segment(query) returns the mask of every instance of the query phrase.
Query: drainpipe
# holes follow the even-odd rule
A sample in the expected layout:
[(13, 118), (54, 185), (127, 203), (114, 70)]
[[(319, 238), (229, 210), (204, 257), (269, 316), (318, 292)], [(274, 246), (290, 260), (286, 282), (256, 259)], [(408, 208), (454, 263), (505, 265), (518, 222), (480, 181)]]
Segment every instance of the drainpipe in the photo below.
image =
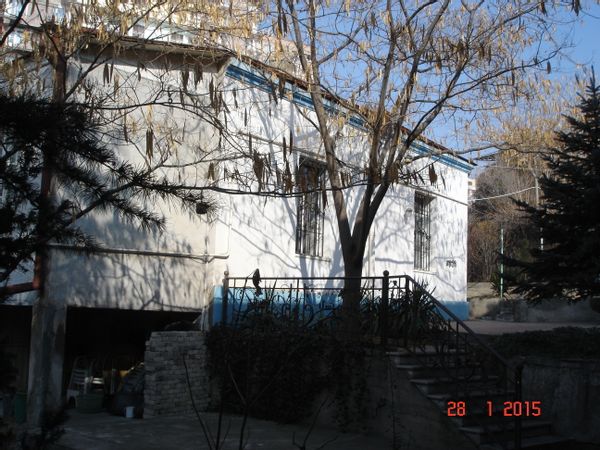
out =
[(367, 276), (373, 276), (373, 264), (374, 266), (373, 259), (373, 235), (371, 232), (368, 237), (367, 248)]
[(501, 225), (500, 234), (500, 253), (501, 257), (500, 262), (500, 300), (502, 303), (503, 299), (503, 294), (504, 282), (503, 278), (504, 270), (503, 258), (504, 252), (504, 230), (502, 226)]
[[(535, 172), (531, 171), (534, 177), (535, 187), (535, 191), (536, 209), (539, 209), (540, 200), (539, 199), (539, 187), (538, 178), (535, 173)], [(544, 245), (544, 241), (542, 232), (542, 228), (540, 228), (540, 251), (543, 251)]]

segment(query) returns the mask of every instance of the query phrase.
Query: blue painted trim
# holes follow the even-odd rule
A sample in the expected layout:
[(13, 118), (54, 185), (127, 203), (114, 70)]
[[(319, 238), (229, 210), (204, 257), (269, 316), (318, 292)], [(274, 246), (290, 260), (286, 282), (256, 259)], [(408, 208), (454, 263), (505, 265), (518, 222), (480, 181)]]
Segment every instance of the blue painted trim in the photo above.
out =
[[(328, 316), (333, 310), (341, 305), (341, 300), (337, 294), (333, 295), (323, 295), (312, 293), (306, 294), (301, 291), (294, 295), (295, 299), (300, 301), (303, 308), (300, 313), (300, 317), (304, 317), (304, 314), (311, 318), (314, 313), (316, 318)], [(247, 310), (248, 304), (248, 299), (246, 295), (241, 295), (243, 288), (230, 288), (229, 292), (227, 308), (227, 322), (230, 323), (239, 319), (240, 314)], [(215, 325), (223, 322), (223, 285), (214, 286), (210, 317), (210, 324)], [(273, 303), (281, 308), (285, 309), (288, 304), (286, 298), (289, 289), (275, 290), (276, 298)], [(264, 299), (264, 292), (259, 298)]]
[[(461, 320), (468, 320), (469, 316), (469, 303), (466, 301), (439, 301), (441, 303)], [(449, 318), (447, 314), (440, 310), (441, 315), (446, 319)]]
[[(473, 169), (474, 165), (466, 161), (460, 160), (462, 159), (455, 158), (450, 155), (445, 154), (443, 155), (430, 156), (435, 161), (439, 161), (443, 163), (448, 166), (455, 168), (464, 172), (469, 173)], [(432, 151), (424, 145), (417, 143), (413, 143), (410, 149), (417, 153), (423, 155), (431, 155)]]
[(212, 312), (210, 319), (210, 325), (214, 325), (222, 322), (222, 314), (223, 292), (223, 285), (218, 285), (214, 287), (213, 297), (213, 301), (211, 306)]
[[(267, 92), (275, 96), (279, 96), (279, 91), (275, 88), (275, 83), (264, 76), (258, 73), (252, 68), (242, 63), (237, 62), (239, 65), (230, 64), (227, 68), (226, 75), (236, 80), (250, 84), (265, 92)], [(291, 102), (299, 106), (306, 107), (314, 110), (314, 106), (311, 98), (305, 91), (286, 81), (284, 89), (284, 94), (283, 98), (290, 100), (285, 94), (292, 93), (292, 98)], [(473, 169), (475, 165), (450, 155), (431, 156), (436, 161), (438, 161), (448, 166), (462, 171), (468, 173)], [(354, 127), (362, 131), (366, 131), (365, 122), (360, 116), (352, 115), (349, 119), (349, 124)], [(410, 149), (420, 154), (433, 154), (432, 150), (421, 144), (413, 143)], [(340, 107), (331, 101), (326, 100), (325, 105), (325, 110), (332, 113), (340, 111)]]
[[(211, 306), (212, 310), (209, 323), (213, 326), (222, 322), (223, 286), (219, 285), (214, 287), (213, 296), (213, 301)], [(331, 311), (331, 307), (335, 307), (340, 306), (339, 298), (323, 298), (316, 296), (317, 297), (307, 299), (306, 303), (314, 306), (316, 311), (321, 311), (321, 313), (327, 315)], [(467, 320), (469, 317), (469, 303), (466, 301), (440, 301), (445, 307), (462, 320)], [(237, 311), (246, 310), (244, 306), (234, 302), (228, 302), (227, 321), (231, 321), (234, 315), (234, 307)], [(440, 311), (441, 315), (446, 319), (449, 317), (444, 312)]]

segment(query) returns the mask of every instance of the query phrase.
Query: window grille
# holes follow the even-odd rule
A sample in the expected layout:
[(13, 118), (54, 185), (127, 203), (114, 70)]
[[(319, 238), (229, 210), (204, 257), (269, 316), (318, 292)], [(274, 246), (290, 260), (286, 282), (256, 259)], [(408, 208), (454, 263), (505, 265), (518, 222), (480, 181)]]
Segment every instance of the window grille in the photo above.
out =
[(296, 241), (296, 254), (321, 257), (323, 253), (324, 215), (322, 188), (324, 181), (324, 166), (315, 161), (305, 160), (301, 161), (298, 169), (297, 180), (297, 189), (304, 193), (298, 197), (297, 212)]
[(430, 270), (431, 248), (431, 204), (432, 198), (419, 193), (415, 193), (415, 205), (414, 210), (415, 218), (414, 241), (414, 268), (418, 270), (422, 270), (426, 271)]

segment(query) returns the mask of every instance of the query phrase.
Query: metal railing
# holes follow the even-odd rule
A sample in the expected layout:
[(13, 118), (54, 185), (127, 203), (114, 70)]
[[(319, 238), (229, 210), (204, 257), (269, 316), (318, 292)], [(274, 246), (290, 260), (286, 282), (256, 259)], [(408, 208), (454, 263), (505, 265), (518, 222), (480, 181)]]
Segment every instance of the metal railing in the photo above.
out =
[[(521, 384), (522, 378), (522, 365), (514, 367), (502, 356), (449, 309), (412, 278), (406, 277), (408, 294), (403, 301), (412, 297), (412, 303), (420, 303), (421, 314), (427, 316), (421, 335), (409, 342), (405, 341), (405, 348), (414, 351), (428, 351), (433, 354), (430, 360), (425, 359), (425, 364), (431, 367), (443, 368), (443, 377), (452, 388), (453, 399), (475, 404), (473, 392), (482, 401), (490, 401), (494, 398), (498, 398), (499, 402), (510, 401), (520, 402), (522, 398)], [(479, 416), (471, 415), (475, 422), (483, 428), (487, 436), (496, 444), (504, 448), (509, 448), (509, 441), (497, 438), (497, 434), (492, 430), (492, 426), (498, 427), (499, 434), (507, 435), (512, 434), (514, 438), (513, 448), (521, 449), (521, 438), (522, 416), (514, 416), (512, 427), (502, 418), (491, 425), (485, 420), (476, 420)], [(479, 404), (483, 409), (488, 405)]]
[[(431, 371), (450, 386), (454, 399), (475, 404), (474, 393), (480, 400), (497, 398), (501, 401), (521, 401), (521, 367), (514, 367), (484, 340), (476, 334), (455, 314), (437, 299), (423, 286), (407, 275), (391, 276), (386, 270), (382, 276), (354, 278), (344, 277), (261, 277), (257, 272), (251, 277), (230, 277), (226, 271), (223, 286), (221, 323), (237, 327), (253, 314), (269, 314), (284, 320), (292, 326), (312, 326), (318, 323), (327, 323), (333, 327), (341, 316), (340, 311), (350, 285), (361, 290), (358, 296), (361, 321), (361, 335), (376, 339), (385, 347), (392, 342), (414, 353), (425, 353), (426, 357), (418, 358), (425, 367), (444, 370)], [(491, 426), (499, 427), (500, 434), (514, 434), (514, 448), (521, 449), (521, 416), (514, 416), (513, 429), (502, 418), (492, 425), (485, 420), (478, 421), (490, 439), (503, 448), (507, 448), (508, 441), (497, 438)]]

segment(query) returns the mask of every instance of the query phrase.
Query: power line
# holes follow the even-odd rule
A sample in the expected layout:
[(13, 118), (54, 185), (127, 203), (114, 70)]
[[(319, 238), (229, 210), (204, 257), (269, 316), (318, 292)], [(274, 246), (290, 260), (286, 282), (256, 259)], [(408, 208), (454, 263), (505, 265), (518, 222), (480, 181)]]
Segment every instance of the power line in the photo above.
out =
[(534, 189), (536, 189), (536, 186), (532, 186), (521, 190), (509, 193), (493, 196), (489, 197), (479, 198), (469, 200), (469, 203), (474, 203), (472, 202), (487, 200), (505, 197), (510, 196), (524, 192)]

